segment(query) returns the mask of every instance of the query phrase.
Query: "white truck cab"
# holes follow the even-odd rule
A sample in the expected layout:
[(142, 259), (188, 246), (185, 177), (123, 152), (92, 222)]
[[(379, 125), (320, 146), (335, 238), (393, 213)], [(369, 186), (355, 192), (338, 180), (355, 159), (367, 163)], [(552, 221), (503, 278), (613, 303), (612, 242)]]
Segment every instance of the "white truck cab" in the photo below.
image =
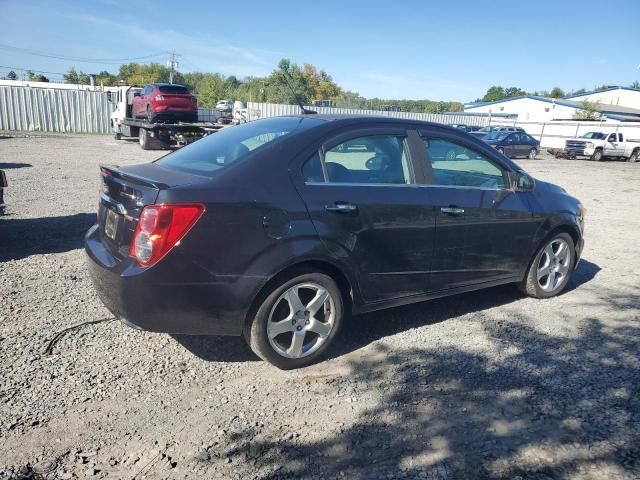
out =
[(626, 159), (631, 162), (637, 161), (640, 154), (640, 140), (634, 140), (626, 139), (624, 133), (592, 131), (585, 134), (580, 137), (566, 140), (565, 145), (565, 152), (572, 157), (588, 157), (593, 160), (600, 161), (606, 158), (613, 158), (617, 157)]
[(134, 135), (129, 126), (124, 124), (125, 120), (132, 117), (131, 111), (134, 94), (142, 91), (142, 87), (124, 86), (119, 86), (116, 91), (111, 91), (107, 93), (109, 101), (115, 105), (115, 110), (110, 114), (111, 127), (112, 131), (118, 140), (122, 136), (138, 136), (137, 129)]

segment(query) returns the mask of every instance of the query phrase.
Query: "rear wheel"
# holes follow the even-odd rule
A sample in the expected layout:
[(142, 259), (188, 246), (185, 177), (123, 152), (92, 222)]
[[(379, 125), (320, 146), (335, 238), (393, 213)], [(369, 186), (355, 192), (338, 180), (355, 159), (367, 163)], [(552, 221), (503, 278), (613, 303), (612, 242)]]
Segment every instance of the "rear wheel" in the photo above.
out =
[(537, 252), (530, 265), (526, 276), (520, 286), (521, 290), (528, 295), (537, 298), (548, 298), (556, 295), (564, 289), (570, 278), (575, 262), (575, 248), (573, 240), (569, 234), (563, 232), (555, 235), (544, 243), (542, 247)]
[(505, 153), (503, 148), (498, 148), (497, 150), (500, 154), (504, 155)]
[(324, 273), (302, 273), (283, 281), (273, 288), (259, 306), (253, 318), (245, 329), (244, 335), (252, 350), (264, 360), (282, 369), (291, 369), (303, 367), (316, 362), (322, 355), (338, 333), (344, 318), (344, 305), (341, 292), (334, 280)]
[(152, 135), (150, 131), (144, 128), (139, 128), (139, 132), (138, 136), (140, 145), (143, 150), (161, 150), (170, 148), (169, 142), (160, 139)]
[(602, 161), (603, 159), (603, 154), (602, 150), (599, 150), (599, 149), (595, 151), (591, 157), (591, 160), (596, 161)]
[(535, 159), (537, 155), (538, 151), (536, 150), (538, 149), (532, 148), (529, 153), (528, 158), (531, 159)]
[(152, 110), (151, 109), (150, 105), (147, 105), (146, 112), (146, 119), (147, 119), (149, 123), (153, 123), (154, 119), (154, 114)]

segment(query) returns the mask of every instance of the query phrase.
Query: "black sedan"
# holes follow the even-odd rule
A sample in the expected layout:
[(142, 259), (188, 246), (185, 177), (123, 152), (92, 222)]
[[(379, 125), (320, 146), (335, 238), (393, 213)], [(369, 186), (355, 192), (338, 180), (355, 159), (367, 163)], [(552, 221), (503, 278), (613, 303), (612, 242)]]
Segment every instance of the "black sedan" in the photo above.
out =
[(534, 159), (539, 151), (540, 145), (539, 141), (524, 132), (507, 132), (498, 131), (489, 133), (482, 139), (501, 153), (511, 158), (520, 157)]
[(583, 206), (560, 187), (534, 179), (487, 144), (448, 126), (410, 120), (303, 115), (261, 120), (226, 129), (150, 163), (122, 168), (103, 166), (98, 221), (85, 236), (91, 276), (101, 300), (118, 317), (135, 327), (158, 332), (190, 334), (243, 335), (257, 355), (281, 368), (297, 368), (317, 361), (351, 315), (514, 282), (527, 294), (542, 299), (558, 294), (566, 286), (583, 248)]

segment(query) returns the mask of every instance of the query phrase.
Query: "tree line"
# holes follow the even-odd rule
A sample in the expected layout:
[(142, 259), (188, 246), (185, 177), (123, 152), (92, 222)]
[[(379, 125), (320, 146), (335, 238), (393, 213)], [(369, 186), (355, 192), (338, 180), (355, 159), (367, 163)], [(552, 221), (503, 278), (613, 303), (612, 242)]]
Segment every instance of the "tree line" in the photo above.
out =
[[(173, 82), (188, 86), (197, 97), (200, 106), (207, 108), (214, 107), (219, 100), (224, 99), (259, 102), (294, 104), (299, 101), (306, 105), (330, 106), (350, 108), (384, 110), (384, 109), (426, 113), (441, 113), (447, 111), (463, 111), (462, 102), (450, 102), (426, 100), (404, 100), (373, 98), (365, 98), (358, 93), (346, 90), (339, 86), (327, 72), (310, 64), (298, 65), (287, 59), (282, 59), (270, 75), (263, 77), (253, 77), (239, 78), (233, 75), (225, 76), (219, 73), (197, 72), (188, 73), (174, 72)], [(170, 69), (162, 64), (154, 63), (148, 64), (131, 63), (121, 65), (117, 74), (104, 71), (94, 75), (96, 85), (113, 86), (121, 83), (125, 84), (140, 85), (156, 82), (168, 82), (170, 77)], [(71, 68), (64, 77), (66, 83), (90, 84), (90, 77), (87, 73)]]
[[(248, 77), (240, 79), (233, 75), (225, 76), (219, 73), (199, 72), (186, 73), (174, 72), (174, 82), (188, 86), (198, 98), (199, 105), (206, 108), (212, 108), (220, 99), (275, 103), (294, 104), (300, 101), (306, 105), (331, 106), (349, 108), (380, 110), (397, 110), (407, 112), (432, 113), (455, 112), (463, 110), (463, 103), (456, 101), (408, 100), (373, 98), (366, 98), (355, 92), (345, 90), (337, 84), (327, 72), (310, 64), (298, 65), (287, 59), (282, 59), (270, 75), (263, 77)], [(120, 84), (142, 85), (155, 82), (168, 82), (170, 77), (170, 68), (158, 63), (142, 64), (136, 63), (122, 64), (115, 75), (105, 70), (93, 75), (96, 85), (113, 86)], [(475, 102), (489, 102), (527, 95), (537, 95), (552, 98), (561, 98), (567, 95), (586, 93), (584, 88), (568, 92), (556, 86), (549, 91), (540, 91), (528, 92), (518, 87), (504, 87), (497, 85), (490, 87), (482, 98), (478, 98)], [(91, 75), (71, 67), (64, 76), (65, 83), (87, 85), (91, 82)], [(27, 69), (26, 74), (28, 81), (49, 82), (48, 77)], [(4, 78), (12, 80), (19, 79), (14, 71), (10, 71)], [(629, 87), (640, 89), (640, 81), (635, 81)], [(607, 87), (601, 84), (593, 89), (598, 90)]]

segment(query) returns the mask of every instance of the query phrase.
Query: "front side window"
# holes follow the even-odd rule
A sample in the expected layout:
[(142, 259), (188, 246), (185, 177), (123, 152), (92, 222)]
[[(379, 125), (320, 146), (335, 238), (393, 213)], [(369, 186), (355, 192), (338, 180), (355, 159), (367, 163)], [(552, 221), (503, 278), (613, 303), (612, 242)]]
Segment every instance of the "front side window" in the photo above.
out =
[(430, 161), (434, 177), (434, 181), (437, 185), (458, 186), (494, 189), (505, 188), (509, 185), (507, 173), (498, 165), (482, 154), (461, 144), (449, 140), (432, 138), (424, 139), (428, 161)]
[(373, 136), (365, 136), (351, 139), (337, 145), (325, 152), (324, 160), (329, 183), (393, 184), (406, 184), (411, 183), (410, 167), (403, 136), (387, 135), (377, 135)]

